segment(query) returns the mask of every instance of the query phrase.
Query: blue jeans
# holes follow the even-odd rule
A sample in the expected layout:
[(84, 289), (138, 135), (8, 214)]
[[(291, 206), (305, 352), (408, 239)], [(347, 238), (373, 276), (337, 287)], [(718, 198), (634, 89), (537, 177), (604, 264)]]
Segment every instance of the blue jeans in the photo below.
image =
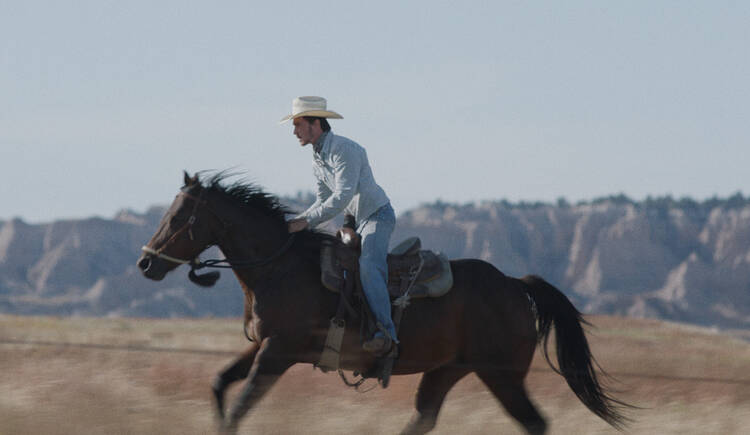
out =
[[(387, 264), (387, 257), (390, 237), (395, 225), (395, 213), (389, 202), (359, 224), (357, 231), (361, 235), (360, 277), (365, 295), (376, 319), (389, 333), (396, 343), (397, 341), (395, 328), (391, 316), (391, 306), (387, 286), (388, 269)], [(375, 336), (383, 336), (382, 332), (378, 331)]]

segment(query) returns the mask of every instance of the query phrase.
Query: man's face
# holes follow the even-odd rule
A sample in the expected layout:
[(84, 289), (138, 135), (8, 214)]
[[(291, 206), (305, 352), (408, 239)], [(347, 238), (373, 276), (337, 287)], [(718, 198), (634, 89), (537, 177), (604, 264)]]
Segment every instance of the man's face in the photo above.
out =
[(317, 120), (310, 123), (305, 118), (300, 117), (293, 120), (294, 128), (294, 134), (299, 140), (301, 146), (311, 143), (318, 139), (322, 131)]

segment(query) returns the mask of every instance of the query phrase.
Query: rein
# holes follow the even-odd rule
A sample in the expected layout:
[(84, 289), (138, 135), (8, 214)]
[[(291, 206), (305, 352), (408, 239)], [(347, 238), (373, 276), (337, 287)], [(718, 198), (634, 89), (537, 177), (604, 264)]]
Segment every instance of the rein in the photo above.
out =
[[(140, 249), (145, 253), (164, 260), (179, 264), (190, 264), (192, 273), (196, 270), (204, 268), (221, 268), (225, 269), (244, 268), (252, 268), (266, 265), (282, 256), (292, 245), (295, 239), (296, 233), (291, 233), (285, 243), (275, 252), (270, 256), (264, 259), (256, 260), (212, 259), (203, 261), (199, 261), (197, 257), (189, 260), (181, 259), (170, 256), (163, 253), (166, 247), (176, 240), (177, 236), (187, 230), (191, 240), (194, 240), (192, 228), (197, 219), (196, 213), (200, 205), (206, 204), (207, 201), (202, 198), (203, 192), (197, 197), (181, 190), (179, 194), (191, 199), (195, 202), (192, 212), (186, 223), (173, 234), (162, 247), (156, 250), (148, 246), (144, 246)], [(214, 212), (209, 207), (205, 208), (216, 217), (222, 225), (225, 234), (229, 226)]]
[(285, 253), (292, 245), (297, 234), (292, 232), (286, 242), (273, 254), (265, 259), (257, 260), (235, 260), (224, 258), (226, 259), (213, 259), (202, 261), (198, 261), (191, 264), (192, 268), (196, 270), (204, 268), (222, 268), (226, 269), (241, 268), (250, 268), (263, 266), (277, 259)]

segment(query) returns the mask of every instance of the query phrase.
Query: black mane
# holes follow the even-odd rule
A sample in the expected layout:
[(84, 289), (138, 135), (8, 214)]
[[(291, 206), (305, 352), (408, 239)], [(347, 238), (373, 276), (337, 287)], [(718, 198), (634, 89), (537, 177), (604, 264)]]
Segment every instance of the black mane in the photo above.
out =
[(224, 172), (220, 172), (203, 181), (198, 181), (204, 188), (211, 192), (216, 192), (220, 194), (243, 210), (252, 210), (271, 217), (282, 223), (286, 221), (286, 215), (292, 213), (289, 209), (282, 205), (276, 197), (263, 191), (259, 186), (248, 182), (236, 181), (229, 184), (223, 183), (226, 179), (234, 174)]
[[(222, 171), (204, 180), (197, 181), (206, 191), (219, 193), (242, 210), (255, 211), (271, 217), (286, 227), (286, 215), (294, 213), (281, 203), (277, 197), (262, 190), (258, 185), (245, 181), (236, 181), (225, 185), (225, 180), (235, 174)], [(299, 233), (305, 241), (302, 245), (317, 251), (324, 240), (334, 239), (334, 235), (314, 229), (306, 229)]]

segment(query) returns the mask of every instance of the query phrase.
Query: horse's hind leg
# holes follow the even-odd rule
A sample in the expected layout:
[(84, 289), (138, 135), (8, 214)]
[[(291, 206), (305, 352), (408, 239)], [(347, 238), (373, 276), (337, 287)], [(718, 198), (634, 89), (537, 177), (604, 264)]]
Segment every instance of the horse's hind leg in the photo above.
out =
[(213, 383), (212, 388), (215, 399), (216, 410), (218, 419), (223, 422), (225, 417), (224, 412), (224, 396), (227, 387), (237, 381), (247, 378), (249, 372), (259, 348), (258, 344), (253, 342), (245, 352), (217, 375)]
[(446, 395), (453, 385), (469, 372), (469, 370), (450, 366), (444, 366), (428, 372), (424, 373), (420, 382), (417, 393), (416, 402), (416, 412), (407, 426), (401, 433), (410, 435), (423, 434), (428, 432), (434, 428), (439, 411)]
[(502, 404), (511, 416), (519, 422), (529, 434), (542, 434), (546, 432), (546, 423), (533, 404), (530, 400), (523, 384), (523, 376), (494, 370), (481, 370), (476, 373)]

